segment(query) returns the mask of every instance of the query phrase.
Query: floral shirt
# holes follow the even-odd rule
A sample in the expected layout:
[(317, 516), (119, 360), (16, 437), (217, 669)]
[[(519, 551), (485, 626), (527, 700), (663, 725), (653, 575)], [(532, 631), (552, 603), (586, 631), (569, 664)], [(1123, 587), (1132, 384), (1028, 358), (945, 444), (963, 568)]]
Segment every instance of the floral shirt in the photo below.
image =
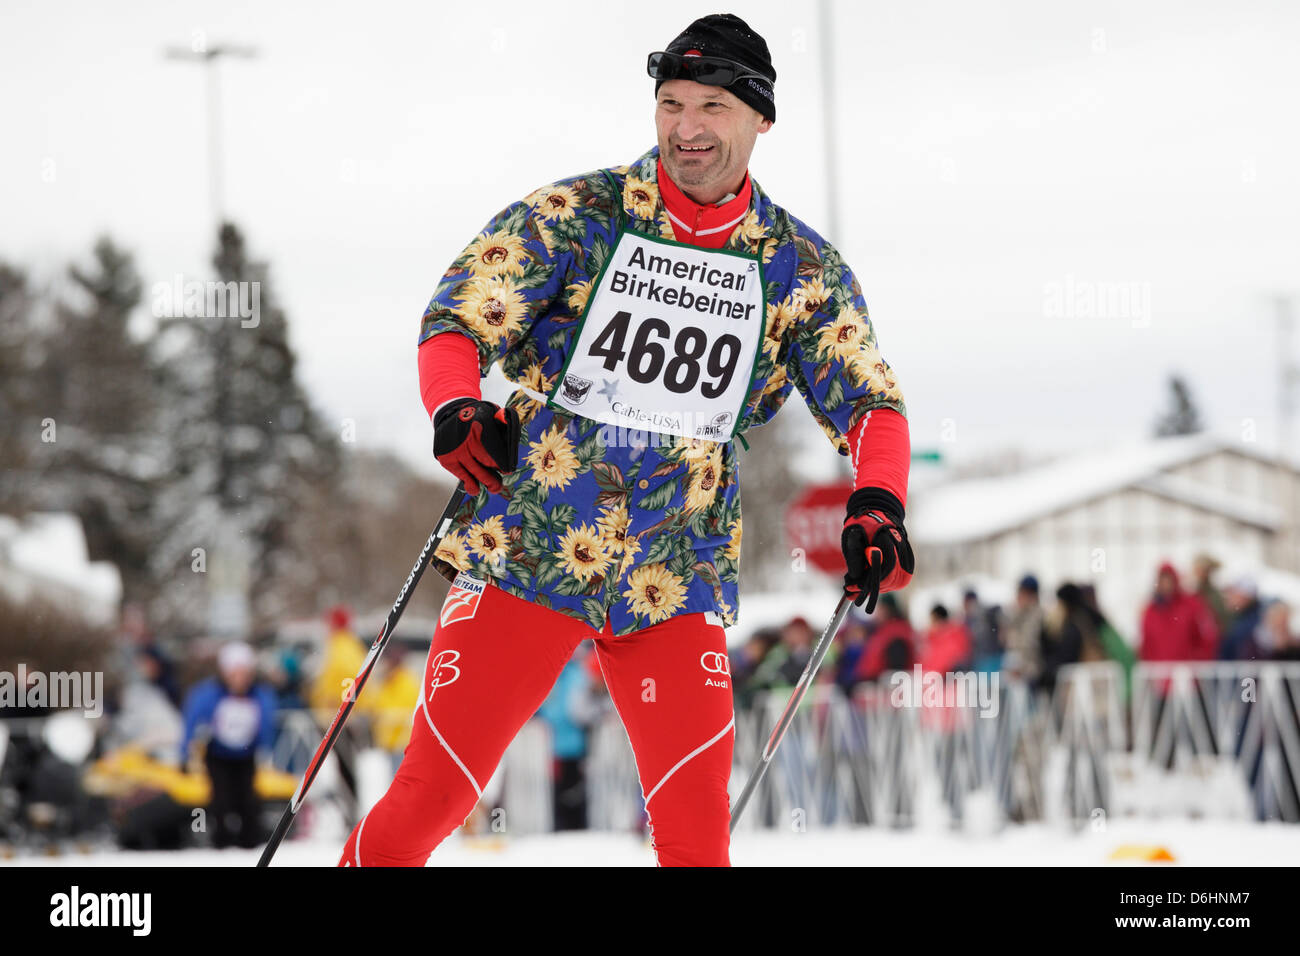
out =
[[(621, 204), (628, 230), (670, 239), (675, 237), (656, 184), (657, 146), (629, 165), (588, 173), (542, 187), (497, 214), (446, 271), (423, 317), (419, 342), (446, 332), (465, 334), (477, 345), (483, 375), (495, 361), (518, 387), (508, 402), (524, 422), (518, 469), (504, 477), (507, 498), (485, 491), (466, 499), (435, 554), (434, 564), (449, 581), (462, 569), (529, 600), (603, 629), (607, 618), (615, 635), (624, 635), (684, 613), (716, 612), (728, 627), (737, 621), (741, 507), (738, 461), (734, 443), (652, 435), (608, 442), (609, 427), (539, 401), (555, 387), (596, 278), (618, 239)], [(769, 422), (795, 387), (840, 454), (849, 454), (846, 436), (869, 410), (886, 407), (907, 415), (895, 374), (881, 356), (858, 282), (833, 246), (770, 200), (753, 177), (750, 209), (723, 248), (762, 256), (766, 303), (765, 334), (737, 432)]]

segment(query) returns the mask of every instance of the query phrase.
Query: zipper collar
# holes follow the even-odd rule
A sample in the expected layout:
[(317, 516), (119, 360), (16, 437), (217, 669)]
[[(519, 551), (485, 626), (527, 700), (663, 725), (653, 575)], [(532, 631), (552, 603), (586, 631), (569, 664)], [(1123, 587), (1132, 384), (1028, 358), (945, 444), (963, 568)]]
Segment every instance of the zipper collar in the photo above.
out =
[(706, 247), (719, 248), (724, 245), (734, 229), (745, 217), (749, 210), (752, 193), (750, 178), (747, 170), (740, 192), (720, 204), (699, 204), (686, 195), (671, 179), (660, 158), (656, 162), (656, 177), (667, 215), (679, 240)]
[[(614, 167), (609, 171), (613, 176), (622, 177), (622, 206), (629, 225), (638, 231), (680, 241), (661, 194), (659, 179), (659, 151), (657, 144), (629, 165)], [(764, 192), (760, 183), (747, 173), (746, 184), (749, 189), (746, 213), (735, 227), (717, 234), (726, 237), (717, 247), (752, 253), (759, 251), (761, 238), (771, 235), (776, 226), (774, 215), (777, 209)], [(769, 243), (763, 258), (771, 258), (775, 244)], [(684, 241), (693, 242), (691, 236)]]

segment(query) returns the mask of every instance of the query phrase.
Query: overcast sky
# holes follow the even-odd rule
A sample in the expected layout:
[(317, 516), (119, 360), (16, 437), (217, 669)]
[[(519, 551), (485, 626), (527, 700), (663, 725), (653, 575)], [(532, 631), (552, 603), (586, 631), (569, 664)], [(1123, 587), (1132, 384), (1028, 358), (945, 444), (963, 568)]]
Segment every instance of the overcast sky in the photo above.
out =
[[(861, 280), (884, 353), (898, 371), (910, 411), (914, 445), (970, 457), (1008, 446), (1047, 451), (1147, 432), (1171, 370), (1186, 373), (1210, 423), (1233, 434), (1248, 417), (1270, 436), (1279, 403), (1271, 294), (1300, 292), (1300, 125), (1300, 13), (1289, 3), (833, 3), (835, 87), (841, 181), (834, 231), (825, 187), (818, 5), (786, 2), (731, 3), (769, 42), (777, 69), (778, 123), (758, 141), (750, 170), (774, 199), (835, 241)], [(259, 59), (223, 65), (226, 205), (258, 256), (269, 259), (309, 390), (331, 420), (355, 419), (360, 443), (391, 448), (430, 468), (430, 429), (418, 396), (414, 350), (421, 312), (446, 265), (495, 212), (546, 181), (633, 159), (653, 143), (653, 97), (644, 57), (716, 4), (575, 2), (418, 3), (4, 2), (0, 26), (0, 256), (49, 277), (106, 231), (135, 252), (147, 283), (207, 275), (211, 241), (202, 70), (162, 59), (164, 46), (237, 41), (258, 47)], [(1107, 285), (1135, 293), (1119, 315), (1096, 314), (1082, 297)], [(804, 409), (791, 405), (809, 435), (815, 428)]]

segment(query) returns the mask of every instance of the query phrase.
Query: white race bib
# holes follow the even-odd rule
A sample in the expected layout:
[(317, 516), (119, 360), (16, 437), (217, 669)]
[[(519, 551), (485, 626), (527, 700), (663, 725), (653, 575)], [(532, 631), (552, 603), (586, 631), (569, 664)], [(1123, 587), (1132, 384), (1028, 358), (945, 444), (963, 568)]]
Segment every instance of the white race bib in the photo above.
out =
[(623, 231), (596, 283), (566, 364), (550, 397), (552, 406), (596, 421), (620, 427), (715, 441), (729, 441), (739, 424), (765, 330), (764, 284), (759, 257), (730, 251), (709, 250)]
[(252, 743), (256, 737), (261, 718), (261, 710), (256, 699), (246, 697), (224, 696), (217, 705), (212, 722), (212, 737), (231, 750), (243, 749)]

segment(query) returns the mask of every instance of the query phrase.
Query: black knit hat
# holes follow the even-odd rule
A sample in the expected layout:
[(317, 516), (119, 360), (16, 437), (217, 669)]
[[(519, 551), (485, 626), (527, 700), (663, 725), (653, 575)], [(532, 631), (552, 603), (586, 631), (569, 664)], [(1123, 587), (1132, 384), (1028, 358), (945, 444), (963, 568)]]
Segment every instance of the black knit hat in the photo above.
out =
[[(738, 80), (726, 89), (759, 112), (770, 121), (775, 121), (774, 85), (776, 74), (766, 42), (741, 19), (733, 14), (713, 14), (698, 19), (691, 24), (670, 43), (665, 52), (680, 54), (695, 51), (704, 56), (715, 56), (733, 61), (769, 79), (768, 85), (752, 78)], [(663, 81), (657, 81), (655, 88), (656, 96)]]

